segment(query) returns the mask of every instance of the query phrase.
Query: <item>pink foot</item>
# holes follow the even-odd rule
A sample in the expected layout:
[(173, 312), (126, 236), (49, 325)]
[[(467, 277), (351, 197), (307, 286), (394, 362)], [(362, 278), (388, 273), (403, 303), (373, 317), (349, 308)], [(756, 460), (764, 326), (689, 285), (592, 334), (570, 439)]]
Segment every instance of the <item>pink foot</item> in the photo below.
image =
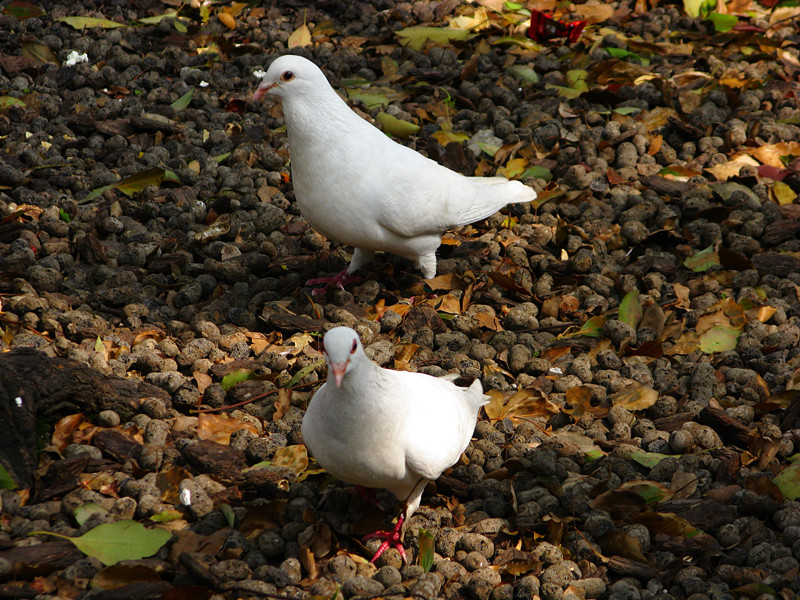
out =
[(363, 537), (366, 539), (371, 539), (378, 538), (384, 540), (373, 557), (370, 562), (373, 563), (382, 555), (385, 550), (391, 546), (397, 549), (401, 555), (404, 562), (407, 562), (406, 554), (401, 541), (401, 531), (405, 516), (401, 514), (398, 519), (397, 523), (392, 531), (382, 532), (376, 532)]
[(349, 275), (346, 268), (336, 275), (327, 277), (309, 279), (306, 283), (306, 285), (314, 285), (325, 284), (321, 287), (312, 289), (312, 295), (314, 296), (323, 295), (329, 287), (335, 286), (344, 291), (344, 285), (361, 281), (361, 277)]

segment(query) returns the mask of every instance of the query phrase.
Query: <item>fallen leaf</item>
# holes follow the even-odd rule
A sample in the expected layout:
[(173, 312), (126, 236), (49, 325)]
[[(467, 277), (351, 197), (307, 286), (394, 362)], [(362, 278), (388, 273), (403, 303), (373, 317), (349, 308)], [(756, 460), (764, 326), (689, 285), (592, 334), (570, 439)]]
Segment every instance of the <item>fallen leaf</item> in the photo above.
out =
[(272, 466), (281, 466), (288, 467), (298, 475), (302, 474), (308, 467), (309, 461), (307, 451), (305, 445), (290, 445), (278, 449), (275, 453), (271, 462)]
[(701, 335), (699, 342), (699, 346), (702, 351), (709, 354), (719, 352), (731, 351), (736, 349), (739, 336), (742, 332), (741, 328), (720, 325), (716, 325)]
[(307, 25), (304, 23), (294, 31), (289, 37), (287, 41), (287, 48), (302, 47), (312, 44), (311, 33)]
[(643, 316), (643, 310), (638, 291), (634, 290), (626, 294), (620, 303), (619, 312), (619, 320), (630, 325), (633, 329), (637, 328)]
[(431, 41), (437, 44), (447, 44), (453, 41), (464, 41), (470, 39), (475, 36), (465, 29), (441, 28), (426, 26), (417, 26), (401, 29), (395, 33), (399, 39), (401, 45), (406, 46), (415, 51), (422, 51), (426, 42)]
[(611, 396), (611, 404), (614, 406), (619, 406), (632, 411), (643, 410), (655, 404), (658, 399), (658, 392), (637, 382), (629, 385), (623, 388)]
[(713, 245), (697, 252), (691, 256), (683, 260), (683, 265), (695, 272), (705, 272), (712, 266), (719, 265), (719, 255), (714, 249)]
[(70, 541), (86, 555), (98, 559), (103, 565), (112, 565), (123, 560), (136, 560), (154, 555), (173, 536), (170, 532), (157, 527), (148, 529), (138, 522), (130, 520), (123, 520), (110, 523), (104, 523), (92, 529), (80, 537), (71, 537), (45, 532), (32, 532), (31, 535), (38, 534), (53, 535)]

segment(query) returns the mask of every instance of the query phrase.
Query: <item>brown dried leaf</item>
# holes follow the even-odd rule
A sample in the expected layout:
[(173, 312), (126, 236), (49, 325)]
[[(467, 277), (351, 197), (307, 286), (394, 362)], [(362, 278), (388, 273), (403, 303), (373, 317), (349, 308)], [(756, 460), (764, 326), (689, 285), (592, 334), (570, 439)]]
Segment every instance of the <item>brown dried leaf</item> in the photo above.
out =
[(51, 439), (51, 445), (55, 447), (59, 452), (63, 452), (67, 446), (73, 442), (73, 435), (80, 425), (85, 422), (84, 414), (78, 413), (63, 417), (56, 423)]
[(292, 390), (282, 388), (278, 388), (278, 398), (274, 403), (276, 411), (273, 415), (273, 422), (277, 422), (285, 415), (289, 408), (291, 402)]
[(639, 539), (625, 533), (624, 531), (619, 529), (608, 531), (598, 538), (601, 547), (606, 555), (618, 555), (645, 563), (648, 562)]
[(611, 402), (613, 406), (620, 406), (632, 411), (643, 410), (653, 405), (658, 399), (658, 392), (637, 382), (629, 385), (612, 395)]
[(697, 475), (681, 470), (676, 470), (674, 473), (670, 483), (670, 488), (674, 493), (673, 498), (678, 499), (686, 499), (690, 497), (697, 488), (699, 481)]
[(199, 371), (194, 371), (193, 376), (197, 384), (198, 392), (202, 395), (206, 389), (213, 381), (211, 376), (206, 373), (203, 373)]
[(543, 393), (535, 389), (524, 389), (516, 392), (506, 400), (504, 394), (497, 390), (490, 390), (486, 392), (490, 398), (490, 402), (484, 408), (488, 418), (493, 421), (500, 420), (504, 418), (518, 419), (545, 417), (561, 412), (559, 408), (547, 399)]
[(409, 370), (410, 360), (419, 348), (419, 345), (412, 343), (408, 343), (406, 344), (400, 344), (395, 348), (394, 364), (394, 368), (398, 370)]
[(289, 468), (299, 475), (303, 473), (308, 468), (309, 462), (307, 451), (305, 445), (293, 445), (280, 448), (276, 451), (271, 462), (272, 466), (284, 466)]
[(223, 414), (200, 413), (198, 416), (197, 435), (199, 439), (210, 440), (223, 445), (228, 445), (230, 442), (230, 435), (235, 431), (241, 429), (246, 429), (256, 435), (259, 435), (259, 431), (253, 424), (240, 421)]
[(700, 531), (694, 527), (687, 520), (672, 513), (664, 513), (652, 511), (646, 511), (631, 517), (632, 521), (646, 526), (653, 536), (658, 533), (666, 534), (670, 536), (691, 537), (697, 534)]

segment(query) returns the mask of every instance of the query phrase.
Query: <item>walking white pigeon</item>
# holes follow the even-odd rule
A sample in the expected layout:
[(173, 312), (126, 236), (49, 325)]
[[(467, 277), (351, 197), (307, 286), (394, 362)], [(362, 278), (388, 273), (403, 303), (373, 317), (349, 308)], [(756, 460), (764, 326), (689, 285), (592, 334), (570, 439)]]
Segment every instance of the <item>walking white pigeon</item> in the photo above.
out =
[(404, 522), (418, 508), (425, 485), (455, 463), (466, 448), (474, 431), (480, 407), (487, 402), (479, 379), (467, 388), (460, 388), (446, 378), (438, 378), (420, 373), (395, 371), (382, 368), (367, 358), (356, 331), (347, 327), (336, 327), (327, 332), (323, 340), (325, 358), (328, 366), (328, 378), (311, 399), (302, 424), (302, 433), (306, 445), (318, 463), (336, 478), (358, 486), (390, 490), (401, 501), (402, 510), (393, 531), (372, 533), (368, 538), (378, 537), (384, 541), (372, 559), (373, 563), (390, 545), (397, 548), (405, 560), (401, 534)]
[(503, 177), (468, 177), (455, 172), (394, 141), (351, 110), (330, 85), (321, 70), (312, 62), (300, 56), (284, 55), (273, 61), (253, 96), (257, 101), (272, 93), (281, 97), (289, 141), (293, 187), (299, 208), (310, 225), (325, 236), (356, 248), (349, 266), (336, 276), (311, 280), (308, 284), (323, 283), (343, 286), (355, 271), (370, 260), (376, 251), (388, 251), (415, 261), (425, 279), (436, 275), (436, 252), (443, 231), (485, 219), (507, 204), (533, 201), (537, 194), (519, 181), (510, 181)]

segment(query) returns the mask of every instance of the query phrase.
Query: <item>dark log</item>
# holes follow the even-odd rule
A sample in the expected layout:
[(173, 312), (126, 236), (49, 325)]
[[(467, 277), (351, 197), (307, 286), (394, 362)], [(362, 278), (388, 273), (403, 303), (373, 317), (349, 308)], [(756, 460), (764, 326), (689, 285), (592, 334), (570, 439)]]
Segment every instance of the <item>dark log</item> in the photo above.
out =
[(707, 407), (702, 410), (697, 418), (697, 422), (710, 427), (727, 443), (733, 443), (745, 447), (747, 446), (750, 429), (738, 421), (728, 416), (723, 410)]
[(138, 413), (143, 400), (150, 397), (160, 398), (171, 407), (170, 395), (160, 388), (137, 379), (125, 379), (114, 376), (106, 376), (81, 363), (69, 359), (53, 358), (31, 349), (20, 349), (0, 356), (0, 420), (3, 424), (3, 434), (0, 438), (0, 462), (20, 487), (29, 488), (33, 485), (33, 473), (36, 463), (37, 436), (40, 444), (45, 446), (50, 436), (50, 426), (63, 416), (76, 413), (92, 414), (108, 409), (118, 412), (124, 420)]
[(0, 552), (0, 558), (7, 560), (11, 564), (14, 577), (18, 579), (25, 579), (40, 575), (46, 575), (54, 571), (65, 568), (85, 556), (71, 542), (60, 540), (32, 545), (22, 545)]

